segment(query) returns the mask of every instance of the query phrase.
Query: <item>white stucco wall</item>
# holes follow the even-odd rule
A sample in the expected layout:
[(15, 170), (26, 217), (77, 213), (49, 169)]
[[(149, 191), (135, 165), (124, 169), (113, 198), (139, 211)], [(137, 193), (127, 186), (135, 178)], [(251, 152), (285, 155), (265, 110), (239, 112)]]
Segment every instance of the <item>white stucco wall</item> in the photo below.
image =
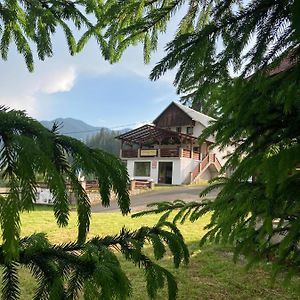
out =
[(189, 182), (190, 176), (190, 172), (192, 172), (199, 162), (188, 158), (181, 158), (180, 161), (180, 179), (181, 183), (184, 183)]
[[(219, 161), (222, 166), (226, 163), (227, 159), (225, 156), (234, 151), (234, 147), (227, 147), (223, 150), (220, 150), (220, 149), (216, 147), (212, 147), (210, 152), (213, 153), (215, 153)], [(194, 136), (200, 136), (202, 132), (205, 128), (201, 123), (196, 122), (194, 129)]]
[(219, 161), (222, 166), (226, 163), (227, 159), (227, 155), (232, 153), (234, 152), (234, 148), (233, 146), (229, 146), (222, 150), (218, 149), (220, 148), (215, 147), (211, 149), (211, 152), (216, 154), (216, 158), (217, 157)]
[(182, 184), (181, 177), (181, 168), (180, 166), (181, 160), (179, 159), (175, 160), (173, 160), (173, 164), (172, 179), (172, 184), (178, 185)]
[[(154, 180), (152, 181), (157, 184), (158, 180), (159, 162), (173, 162), (172, 177), (172, 184), (177, 185), (184, 184), (189, 177), (191, 173), (199, 162), (188, 158), (177, 158), (169, 159), (171, 158), (162, 159), (164, 158), (156, 159), (151, 159), (127, 159), (127, 168), (130, 179), (150, 180)], [(150, 177), (138, 176), (134, 176), (134, 162), (150, 162), (151, 166), (150, 171)], [(152, 164), (153, 161), (156, 161), (156, 163)], [(156, 168), (152, 167), (156, 164)]]
[(205, 128), (201, 123), (197, 122), (196, 122), (194, 127), (193, 130), (193, 136), (198, 137), (202, 134), (203, 129)]

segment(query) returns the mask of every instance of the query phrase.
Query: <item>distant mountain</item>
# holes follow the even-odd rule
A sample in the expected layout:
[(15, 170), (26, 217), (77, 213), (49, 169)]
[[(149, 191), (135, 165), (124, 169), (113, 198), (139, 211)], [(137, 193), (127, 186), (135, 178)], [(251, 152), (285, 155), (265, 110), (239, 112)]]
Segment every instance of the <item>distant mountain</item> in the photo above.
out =
[(61, 124), (61, 128), (59, 130), (60, 133), (66, 135), (70, 136), (83, 141), (86, 141), (87, 138), (92, 136), (94, 135), (101, 130), (101, 127), (97, 127), (87, 124), (83, 121), (71, 118), (57, 118), (57, 119), (50, 121), (40, 121), (40, 123), (46, 127), (46, 128), (51, 129), (54, 123)]
[(86, 143), (89, 147), (94, 148), (98, 148), (106, 151), (118, 156), (120, 148), (120, 141), (116, 140), (115, 137), (132, 129), (113, 130), (103, 127), (97, 127), (87, 124), (83, 121), (71, 118), (58, 118), (51, 121), (40, 121), (40, 123), (50, 130), (55, 122), (60, 125), (59, 133), (65, 135), (70, 136), (80, 140)]

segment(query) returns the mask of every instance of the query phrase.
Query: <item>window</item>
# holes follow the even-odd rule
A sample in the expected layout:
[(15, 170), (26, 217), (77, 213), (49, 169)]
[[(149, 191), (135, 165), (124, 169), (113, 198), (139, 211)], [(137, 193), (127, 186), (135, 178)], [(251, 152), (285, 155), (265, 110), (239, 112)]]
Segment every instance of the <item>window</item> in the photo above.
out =
[(150, 175), (150, 162), (135, 162), (134, 165), (134, 176), (142, 176), (149, 177)]
[(187, 134), (192, 135), (193, 133), (193, 127), (187, 127), (186, 132)]
[(181, 127), (176, 127), (176, 132), (181, 133)]

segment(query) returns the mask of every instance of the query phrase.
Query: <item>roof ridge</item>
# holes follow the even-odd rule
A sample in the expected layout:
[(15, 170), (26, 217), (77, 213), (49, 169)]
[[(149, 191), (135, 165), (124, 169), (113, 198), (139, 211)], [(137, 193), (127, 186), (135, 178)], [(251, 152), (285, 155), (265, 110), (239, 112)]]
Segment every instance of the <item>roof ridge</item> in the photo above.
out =
[(185, 110), (190, 110), (191, 112), (199, 114), (203, 116), (212, 120), (216, 120), (215, 119), (201, 112), (195, 110), (191, 108), (176, 101), (171, 101), (180, 108), (187, 109)]

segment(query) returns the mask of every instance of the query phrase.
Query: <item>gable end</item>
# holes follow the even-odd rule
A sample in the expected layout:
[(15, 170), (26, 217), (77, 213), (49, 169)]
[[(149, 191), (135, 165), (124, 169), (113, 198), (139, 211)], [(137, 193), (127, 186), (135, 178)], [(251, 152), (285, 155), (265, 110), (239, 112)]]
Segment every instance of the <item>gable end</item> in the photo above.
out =
[(172, 102), (153, 122), (156, 126), (161, 127), (167, 127), (186, 126), (193, 126), (194, 122), (190, 116), (182, 110), (174, 103)]

